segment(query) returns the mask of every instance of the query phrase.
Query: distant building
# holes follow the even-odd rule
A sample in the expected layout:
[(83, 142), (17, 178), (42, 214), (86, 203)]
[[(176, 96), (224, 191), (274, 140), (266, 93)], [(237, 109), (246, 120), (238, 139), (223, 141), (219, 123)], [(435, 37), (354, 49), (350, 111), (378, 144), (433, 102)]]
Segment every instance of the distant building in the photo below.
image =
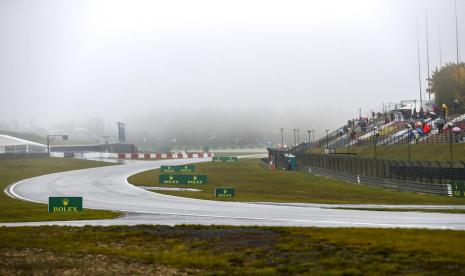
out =
[(119, 143), (125, 143), (126, 141), (126, 137), (125, 124), (121, 122), (117, 122), (118, 128), (118, 137)]
[(0, 154), (13, 154), (36, 153), (47, 153), (47, 146), (43, 144), (38, 143), (8, 135), (0, 134)]
[(88, 145), (68, 145), (50, 146), (51, 152), (75, 153), (97, 152), (118, 153), (137, 153), (137, 148), (133, 144), (115, 143), (110, 144)]

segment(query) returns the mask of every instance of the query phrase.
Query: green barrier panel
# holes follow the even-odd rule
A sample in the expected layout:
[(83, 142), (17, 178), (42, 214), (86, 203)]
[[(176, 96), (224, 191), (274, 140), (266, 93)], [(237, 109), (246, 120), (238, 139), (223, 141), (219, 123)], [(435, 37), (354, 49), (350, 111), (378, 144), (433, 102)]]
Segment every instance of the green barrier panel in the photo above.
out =
[(220, 198), (231, 198), (235, 197), (235, 189), (233, 188), (215, 188), (215, 197)]
[(69, 213), (78, 212), (82, 211), (83, 207), (82, 206), (83, 198), (81, 197), (49, 197), (48, 210), (48, 212), (53, 213)]
[(171, 173), (175, 172), (175, 167), (177, 166), (161, 166), (160, 168), (161, 172), (166, 172)]
[(195, 170), (195, 166), (193, 165), (178, 165), (180, 166), (176, 166), (175, 171), (178, 172), (187, 173), (196, 171)]
[(207, 175), (175, 175), (161, 174), (163, 175), (159, 175), (159, 183), (162, 184), (206, 184), (208, 181)]
[(238, 161), (238, 158), (236, 157), (213, 157), (213, 162), (234, 162)]
[(161, 166), (160, 168), (161, 172), (168, 173), (181, 172), (185, 173), (194, 172), (195, 170), (195, 166), (193, 165), (180, 165), (178, 166)]
[(452, 193), (454, 197), (465, 197), (465, 182), (463, 181), (454, 181), (452, 182), (451, 183)]

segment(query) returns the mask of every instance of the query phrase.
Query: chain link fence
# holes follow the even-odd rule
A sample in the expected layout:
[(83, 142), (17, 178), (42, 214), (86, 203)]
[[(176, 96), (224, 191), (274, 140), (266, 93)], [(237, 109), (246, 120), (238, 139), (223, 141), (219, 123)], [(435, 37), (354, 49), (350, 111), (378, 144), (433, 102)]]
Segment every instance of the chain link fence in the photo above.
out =
[[(337, 178), (349, 181), (402, 190), (436, 194), (450, 195), (450, 183), (457, 180), (461, 181), (465, 180), (465, 162), (461, 161), (402, 161), (367, 158), (349, 154), (313, 154), (302, 152), (293, 152), (297, 161), (297, 169), (305, 171)], [(270, 158), (274, 163), (277, 169), (288, 169), (288, 156), (286, 152), (269, 149)]]

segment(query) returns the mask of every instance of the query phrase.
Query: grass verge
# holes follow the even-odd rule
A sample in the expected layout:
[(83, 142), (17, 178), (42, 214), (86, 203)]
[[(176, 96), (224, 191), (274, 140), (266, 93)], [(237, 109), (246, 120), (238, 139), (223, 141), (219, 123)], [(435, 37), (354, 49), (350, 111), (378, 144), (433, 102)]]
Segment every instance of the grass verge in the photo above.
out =
[(150, 274), (247, 275), (288, 275), (305, 274), (328, 275), (397, 275), (402, 274), (465, 275), (465, 231), (390, 229), (310, 228), (296, 228), (201, 226), (142, 226), (89, 227), (34, 227), (2, 228), (0, 232), (0, 257), (3, 261), (0, 267), (0, 275), (29, 274), (62, 274), (71, 275), (94, 274)]
[[(450, 161), (450, 144), (415, 144), (410, 146), (411, 160), (427, 160)], [(377, 146), (376, 153), (377, 151), (377, 158), (381, 159), (396, 160), (408, 160), (408, 145), (401, 144), (399, 145), (381, 146)], [(374, 146), (362, 146), (360, 147), (350, 147), (349, 152), (358, 154), (356, 156), (374, 158)], [(465, 153), (465, 144), (452, 144), (452, 157), (454, 161), (459, 161), (464, 159)], [(348, 151), (347, 147), (342, 147), (335, 150), (340, 153), (347, 153)], [(317, 150), (313, 148), (313, 152), (317, 152)]]
[(51, 158), (33, 157), (31, 158), (20, 158), (0, 159), (0, 187), (1, 191), (0, 198), (0, 222), (46, 221), (65, 220), (75, 220), (102, 219), (113, 218), (119, 215), (119, 213), (105, 211), (86, 209), (79, 213), (70, 214), (48, 213), (47, 205), (29, 202), (11, 198), (3, 192), (7, 186), (20, 180), (42, 175), (58, 172), (104, 166), (110, 165), (110, 163), (84, 160), (61, 158)]
[(439, 213), (460, 214), (465, 214), (465, 210), (461, 209), (426, 209), (396, 208), (358, 208), (344, 207), (341, 207), (337, 208), (331, 208), (334, 209), (352, 210), (373, 211), (380, 211), (401, 212), (415, 212), (434, 213)]
[(128, 180), (135, 185), (147, 186), (197, 188), (203, 190), (199, 192), (177, 191), (155, 191), (160, 193), (202, 199), (217, 200), (214, 195), (214, 187), (231, 187), (236, 189), (236, 197), (231, 200), (251, 202), (257, 201), (264, 202), (289, 202), (312, 203), (352, 203), (359, 204), (363, 203), (372, 204), (452, 204), (461, 205), (465, 204), (465, 199), (405, 192), (400, 192), (346, 182), (299, 172), (281, 171), (269, 172), (260, 165), (260, 161), (255, 159), (241, 159), (237, 162), (225, 163), (216, 163), (212, 162), (196, 164), (196, 174), (208, 174), (208, 184), (185, 185), (164, 185), (158, 183), (159, 170), (148, 171), (131, 176)]

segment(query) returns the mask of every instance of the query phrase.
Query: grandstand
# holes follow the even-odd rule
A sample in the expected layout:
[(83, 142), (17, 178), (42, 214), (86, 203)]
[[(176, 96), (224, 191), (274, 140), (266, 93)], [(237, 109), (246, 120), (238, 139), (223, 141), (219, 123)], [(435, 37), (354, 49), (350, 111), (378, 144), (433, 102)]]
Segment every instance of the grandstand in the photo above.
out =
[(0, 134), (0, 154), (13, 154), (46, 153), (47, 151), (47, 146), (43, 144), (38, 143), (23, 139), (4, 134)]
[[(402, 102), (393, 108), (379, 113), (373, 113), (372, 119), (365, 116), (361, 116), (357, 119), (349, 120), (347, 124), (337, 129), (313, 143), (305, 142), (291, 149), (290, 152), (304, 151), (309, 147), (316, 147), (334, 149), (334, 148), (364, 146), (381, 145), (410, 144), (443, 143), (465, 143), (465, 114), (457, 113), (453, 114), (449, 114), (445, 117), (439, 110), (430, 111), (425, 108), (420, 115), (412, 105), (404, 105)], [(428, 131), (424, 131), (425, 124)]]

